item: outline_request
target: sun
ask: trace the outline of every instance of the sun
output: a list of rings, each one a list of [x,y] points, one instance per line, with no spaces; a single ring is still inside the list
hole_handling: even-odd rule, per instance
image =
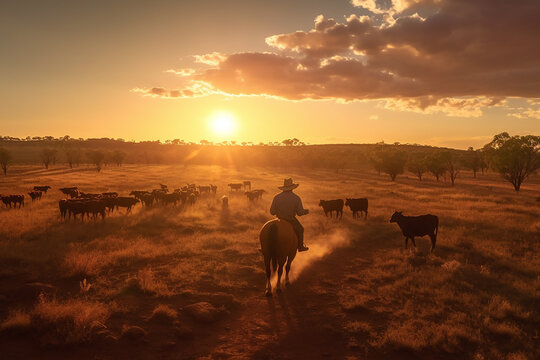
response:
[[[229,136],[235,133],[236,127],[236,121],[235,116],[231,113],[227,111],[218,111],[213,114],[210,120],[210,127],[215,135],[222,136]]]

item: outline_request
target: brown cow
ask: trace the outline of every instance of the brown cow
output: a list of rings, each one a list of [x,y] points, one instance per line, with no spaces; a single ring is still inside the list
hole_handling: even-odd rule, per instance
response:
[[[242,189],[243,185],[242,183],[231,183],[227,185],[230,187],[231,192],[234,191],[240,191]]]

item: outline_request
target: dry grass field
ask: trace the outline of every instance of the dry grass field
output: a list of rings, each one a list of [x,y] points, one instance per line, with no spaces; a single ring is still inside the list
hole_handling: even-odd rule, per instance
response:
[[[100,173],[87,169],[13,167],[11,175],[0,180],[0,194],[25,194],[35,185],[49,185],[53,188],[37,203],[27,199],[24,209],[0,209],[0,359],[61,358],[96,359],[437,359],[540,359],[540,220],[540,178],[530,179],[518,194],[494,172],[473,179],[471,174],[463,171],[454,187],[430,179],[420,182],[411,175],[398,177],[396,183],[369,170],[299,172],[264,168],[229,168],[205,166],[127,166],[105,169]],[[271,217],[268,211],[271,198],[285,177],[292,177],[302,185],[296,190],[312,213],[302,218],[310,251],[298,254],[292,266],[292,286],[270,298],[264,297],[265,276],[258,241],[258,230]],[[190,209],[159,206],[144,208],[138,204],[129,215],[121,211],[96,221],[62,221],[58,213],[59,187],[78,186],[85,192],[117,191],[125,196],[132,190],[156,189],[161,182],[174,189],[187,183],[218,184],[218,196],[202,198]],[[397,225],[388,223],[394,210],[402,210],[405,215],[434,214],[441,218],[436,250],[429,255],[429,238],[417,238],[417,250],[404,250],[404,239]],[[369,200],[369,219],[353,219],[347,208],[341,221],[325,218],[318,200],[366,196]],[[251,205],[243,195],[230,195],[230,211],[222,214],[219,196],[229,193],[226,184],[251,179],[253,187],[267,190],[260,202]]]

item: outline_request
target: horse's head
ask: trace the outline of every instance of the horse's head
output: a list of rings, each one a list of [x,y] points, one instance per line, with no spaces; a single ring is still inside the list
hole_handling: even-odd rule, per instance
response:
[[[391,223],[396,222],[403,216],[401,210],[400,212],[396,211],[395,211],[390,220]]]

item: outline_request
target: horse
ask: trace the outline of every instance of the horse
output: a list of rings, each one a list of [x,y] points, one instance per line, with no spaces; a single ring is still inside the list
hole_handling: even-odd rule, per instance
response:
[[[272,287],[270,282],[271,272],[270,262],[272,262],[273,271],[278,271],[276,290],[278,293],[281,292],[280,282],[283,271],[283,267],[285,263],[286,274],[285,279],[285,286],[289,286],[289,274],[291,265],[296,255],[298,244],[297,237],[292,225],[285,220],[278,219],[274,219],[265,223],[260,232],[259,237],[262,251],[264,258],[267,280],[265,296],[272,296]]]

